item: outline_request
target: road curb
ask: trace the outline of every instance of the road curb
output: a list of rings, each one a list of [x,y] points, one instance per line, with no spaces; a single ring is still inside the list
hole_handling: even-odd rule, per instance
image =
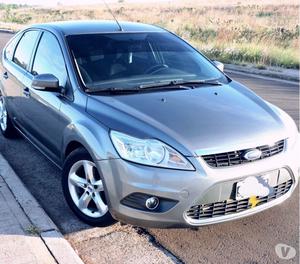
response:
[[[247,66],[243,66],[231,64],[224,64],[225,66],[225,71],[230,72],[244,73],[254,75],[267,77],[294,82],[299,82],[299,70],[293,70],[293,73],[289,73],[289,74],[282,72],[278,71],[274,71],[267,69],[259,69]],[[283,71],[288,71],[288,69],[281,68],[277,68]]]
[[[16,31],[7,29],[0,29],[0,33],[8,33],[12,34],[16,33]]]
[[[48,249],[57,262],[57,263],[62,264],[66,263],[83,264],[82,260],[79,257],[69,243],[63,236],[57,227],[32,195],[25,186],[1,154],[0,155],[0,174],[9,188],[15,198],[33,226],[39,230],[41,238]]]
[[[281,79],[268,76],[255,74],[249,73],[238,71],[229,70],[225,70],[226,75],[227,74],[229,74],[229,78],[231,73],[232,74],[234,74],[241,75],[246,77],[250,77],[258,79],[262,79],[263,80],[279,82],[285,84],[295,85],[299,85],[299,82],[287,80],[285,79]]]

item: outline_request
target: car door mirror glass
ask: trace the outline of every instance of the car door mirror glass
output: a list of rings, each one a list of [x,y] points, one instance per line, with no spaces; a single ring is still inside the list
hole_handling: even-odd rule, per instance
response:
[[[35,75],[32,81],[32,88],[36,89],[36,90],[55,91],[59,91],[60,89],[59,85],[59,81],[57,77],[56,77],[52,74],[38,74],[40,75]]]

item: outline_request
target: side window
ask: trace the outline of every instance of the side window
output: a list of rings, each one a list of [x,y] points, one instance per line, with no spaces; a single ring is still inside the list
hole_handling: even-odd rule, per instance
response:
[[[35,30],[33,31],[29,31],[24,34],[19,43],[16,49],[14,56],[13,61],[20,66],[26,70],[29,64],[33,49],[39,33],[40,32]]]
[[[32,72],[33,75],[42,74],[49,73],[47,74],[52,74],[58,78],[60,86],[65,86],[67,78],[67,73],[63,56],[60,47],[56,38],[50,33],[44,32],[41,39],[37,49],[33,65]]]
[[[11,61],[13,58],[14,53],[16,45],[18,42],[20,38],[20,36],[17,36],[13,38],[8,45],[5,50],[5,58]]]

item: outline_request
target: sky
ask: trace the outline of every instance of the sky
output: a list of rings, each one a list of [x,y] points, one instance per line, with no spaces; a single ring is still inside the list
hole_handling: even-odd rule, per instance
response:
[[[63,5],[70,5],[89,4],[95,4],[99,3],[103,4],[103,1],[101,0],[0,0],[0,3],[11,4],[13,3],[18,4],[25,4],[36,5],[53,6],[57,5],[58,2],[62,4]],[[123,0],[126,2],[144,2],[147,0]],[[112,2],[118,2],[118,0],[106,0],[107,3]],[[159,1],[163,1],[165,0],[161,0]]]

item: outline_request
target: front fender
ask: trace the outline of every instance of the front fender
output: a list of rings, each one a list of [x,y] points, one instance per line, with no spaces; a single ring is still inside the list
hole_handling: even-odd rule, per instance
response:
[[[96,122],[93,122],[93,120],[89,120],[79,123],[71,123],[65,128],[63,142],[62,160],[64,161],[65,157],[66,150],[68,146],[71,142],[77,142],[84,146],[84,147],[89,153],[92,157],[94,161],[104,160],[118,158],[118,155],[114,148],[110,139],[109,133],[109,129]]]

